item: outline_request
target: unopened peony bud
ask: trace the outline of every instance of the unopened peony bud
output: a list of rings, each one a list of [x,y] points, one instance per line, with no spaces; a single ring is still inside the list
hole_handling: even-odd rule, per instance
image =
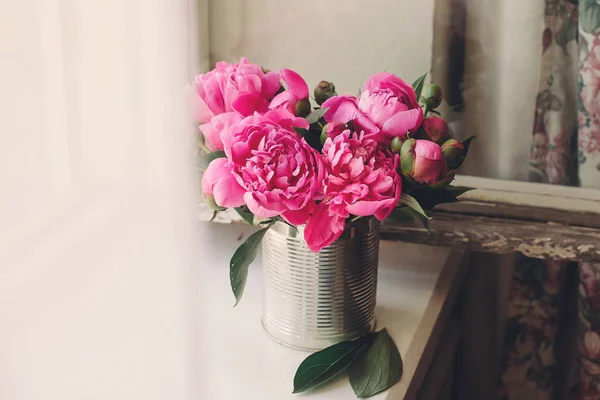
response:
[[[437,85],[432,83],[424,87],[421,93],[422,102],[426,105],[428,109],[434,109],[438,107],[441,103],[443,97],[441,88]]]
[[[295,106],[295,114],[297,117],[301,117],[303,118],[309,115],[311,111],[311,105],[309,100],[307,99],[302,99],[297,102]]]
[[[436,143],[440,144],[444,142],[451,137],[449,135],[449,130],[446,122],[441,117],[433,116],[434,117],[424,118],[422,126],[425,140],[426,138]]]
[[[314,88],[314,97],[317,104],[321,105],[327,100],[332,97],[337,96],[335,89],[335,85],[331,82],[326,81],[322,81]]]
[[[394,137],[394,139],[392,140],[390,148],[393,153],[400,153],[403,142],[403,140],[399,137]]]
[[[458,168],[463,161],[465,157],[465,149],[462,143],[457,140],[453,139],[449,139],[443,143],[441,147],[445,161],[450,169],[454,169]]]
[[[439,145],[433,142],[426,140],[407,139],[402,146],[400,154],[401,158],[401,168],[402,174],[417,182],[431,184],[439,181],[442,175],[447,169],[446,163]]]

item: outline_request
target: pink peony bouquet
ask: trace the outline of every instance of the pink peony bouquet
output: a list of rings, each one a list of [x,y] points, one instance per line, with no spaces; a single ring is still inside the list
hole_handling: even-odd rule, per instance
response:
[[[409,218],[427,219],[425,211],[440,203],[454,201],[463,189],[449,186],[458,168],[466,156],[470,140],[462,142],[451,138],[447,124],[436,110],[442,100],[442,92],[436,84],[425,85],[425,75],[411,85],[391,73],[377,73],[369,78],[358,96],[336,94],[334,84],[323,80],[315,88],[311,99],[307,83],[297,72],[287,69],[271,73],[243,58],[238,64],[219,62],[214,70],[197,76],[194,81],[194,111],[202,136],[203,159],[206,167],[202,179],[202,189],[205,201],[217,212],[232,207],[251,224],[255,215],[267,224],[280,221],[296,226],[306,224],[304,232],[306,242],[314,253],[338,239],[347,223],[361,217],[390,218],[403,221]]]

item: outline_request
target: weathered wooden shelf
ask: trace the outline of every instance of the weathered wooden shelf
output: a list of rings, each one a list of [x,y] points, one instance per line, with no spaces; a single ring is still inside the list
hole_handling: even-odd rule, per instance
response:
[[[505,181],[463,176],[456,179],[456,184],[477,188],[461,196],[459,203],[443,204],[430,211],[429,230],[419,226],[408,226],[386,221],[382,227],[382,239],[452,247],[500,254],[516,251],[535,258],[575,261],[600,261],[600,191],[542,184]]]

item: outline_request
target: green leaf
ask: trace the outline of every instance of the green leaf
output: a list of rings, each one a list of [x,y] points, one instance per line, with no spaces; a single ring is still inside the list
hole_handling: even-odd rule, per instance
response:
[[[412,84],[412,88],[415,90],[417,101],[421,100],[420,99],[422,90],[424,86],[425,80],[428,74],[429,73],[426,73],[420,77]]]
[[[458,197],[467,192],[475,189],[470,187],[462,186],[447,186],[445,189],[450,192],[456,197]]]
[[[394,209],[388,218],[388,219],[401,224],[408,224],[414,221],[418,221],[422,224],[424,228],[429,229],[428,219],[408,207],[400,207]]]
[[[306,118],[307,122],[311,125],[318,122],[321,117],[326,113],[328,109],[326,108],[319,108],[321,109],[315,110],[309,114]]]
[[[448,186],[441,189],[434,189],[427,187],[414,189],[410,192],[411,194],[425,211],[433,209],[436,205],[446,203],[454,203],[459,201],[458,197],[468,191],[473,190],[472,188],[457,186]]]
[[[406,193],[402,193],[399,203],[403,205],[405,205],[409,207],[424,217],[428,219],[431,219],[425,212],[417,200],[412,196]]]
[[[236,300],[235,307],[241,299],[247,279],[249,265],[253,262],[257,254],[258,247],[260,244],[265,234],[274,222],[273,223],[249,236],[247,240],[236,250],[230,262],[230,281],[232,290]]]
[[[465,157],[467,156],[469,149],[470,146],[473,139],[475,139],[476,136],[471,136],[463,141],[462,143],[464,147],[465,151]]]
[[[387,389],[399,381],[402,375],[403,369],[403,363],[399,352],[393,340],[389,335],[385,328],[376,333],[373,342],[367,347],[361,349],[358,355],[351,365],[348,371],[350,382],[356,396],[360,398],[370,397]]]
[[[213,214],[210,220],[208,221],[210,222],[214,221],[214,220],[216,217],[218,213],[219,212],[215,210],[214,209]]]
[[[200,164],[201,168],[206,169],[210,163],[214,160],[218,158],[222,158],[226,157],[225,153],[222,151],[215,151],[217,152],[213,152],[206,154],[202,155],[200,158]]]
[[[309,130],[305,129],[306,128],[296,127],[291,127],[293,128],[295,132],[297,132],[300,136],[305,137],[309,134]]]
[[[298,393],[310,390],[330,380],[346,370],[351,364],[362,347],[370,343],[373,339],[373,335],[369,334],[352,341],[344,341],[331,346],[308,356],[299,366],[294,377],[294,388],[293,393]]]
[[[254,224],[254,214],[253,214],[248,210],[244,207],[236,207],[235,210],[249,225],[253,226]]]

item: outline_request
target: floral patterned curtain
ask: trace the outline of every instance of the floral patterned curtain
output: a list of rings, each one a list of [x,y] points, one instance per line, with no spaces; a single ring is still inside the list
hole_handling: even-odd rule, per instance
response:
[[[508,399],[558,399],[567,398],[600,399],[600,265],[584,264],[576,266],[579,278],[578,303],[568,301],[576,287],[569,278],[570,266],[563,263],[527,259],[523,257],[517,264],[512,278],[508,320],[505,331],[503,373],[501,379],[501,394]],[[530,180],[556,184],[577,185],[600,188],[600,4],[595,0],[545,0],[545,27],[542,37],[542,58],[539,93],[537,97],[530,160]],[[569,322],[577,303],[579,307],[579,319],[573,331]],[[569,333],[579,332],[579,352],[568,352],[577,338]],[[575,362],[570,362],[570,354],[577,354]]]

